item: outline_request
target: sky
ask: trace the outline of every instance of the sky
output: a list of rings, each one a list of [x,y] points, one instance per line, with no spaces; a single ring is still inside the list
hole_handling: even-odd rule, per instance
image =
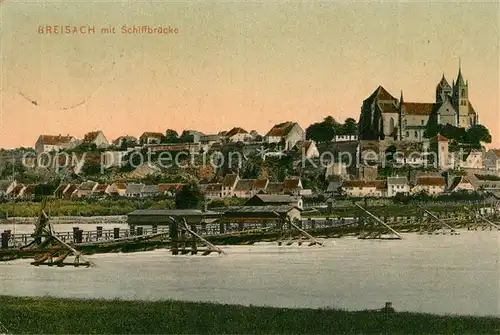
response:
[[[460,60],[463,75],[469,84],[469,97],[482,123],[489,128],[493,138],[492,147],[500,147],[500,104],[499,2],[392,2],[265,1],[132,2],[126,1],[24,1],[0,0],[0,147],[34,146],[39,134],[83,136],[87,131],[102,130],[110,141],[121,135],[141,136],[142,132],[192,129],[207,133],[216,133],[236,126],[265,133],[276,123],[291,120],[299,122],[303,128],[330,115],[340,121],[350,117],[358,119],[362,103],[380,84],[398,99],[402,89],[405,102],[434,102],[436,85],[444,74],[450,83],[456,79]],[[84,34],[39,33],[39,26],[92,26],[96,32]],[[178,29],[178,34],[122,34],[121,27],[144,26]],[[101,29],[115,27],[115,34],[102,33]]]

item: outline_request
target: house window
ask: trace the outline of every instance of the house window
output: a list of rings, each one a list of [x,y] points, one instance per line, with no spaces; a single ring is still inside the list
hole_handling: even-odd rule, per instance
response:
[[[462,97],[465,97],[465,89],[462,89]]]
[[[418,133],[416,130],[414,133],[415,138],[418,138]]]
[[[424,125],[424,120],[421,120],[421,125]]]

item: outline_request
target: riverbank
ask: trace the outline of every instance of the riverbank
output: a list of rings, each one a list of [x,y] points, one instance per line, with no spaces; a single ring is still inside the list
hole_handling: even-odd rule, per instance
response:
[[[365,311],[352,312],[339,310],[290,309],[249,306],[249,307],[208,303],[196,303],[173,301],[148,302],[142,301],[96,300],[77,300],[50,298],[28,298],[0,296],[0,322],[12,334],[30,333],[73,334],[78,333],[97,334],[101,333],[142,334],[146,333],[155,334],[237,334],[342,333],[439,334],[461,334],[465,333],[484,334],[498,334],[500,330],[500,318],[488,317],[442,316],[427,314],[399,312]]]

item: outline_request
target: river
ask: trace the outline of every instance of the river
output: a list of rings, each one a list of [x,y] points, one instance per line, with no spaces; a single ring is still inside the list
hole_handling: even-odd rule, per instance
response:
[[[98,265],[94,268],[62,268],[32,267],[26,259],[0,264],[0,295],[33,296],[53,296],[79,298],[138,299],[145,300],[174,299],[194,301],[210,301],[234,304],[291,307],[328,307],[355,310],[381,308],[386,301],[391,301],[397,310],[444,314],[479,315],[500,315],[500,231],[462,231],[459,236],[404,234],[404,240],[359,240],[355,238],[328,239],[324,247],[262,245],[225,247],[227,255],[195,256],[172,256],[165,250],[126,254],[109,254],[88,256]]]

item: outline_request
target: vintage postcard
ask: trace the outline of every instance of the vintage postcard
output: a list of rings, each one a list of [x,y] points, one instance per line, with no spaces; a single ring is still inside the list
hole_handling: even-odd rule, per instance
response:
[[[500,333],[500,7],[499,1],[250,1],[0,0],[0,334],[181,334],[213,334],[476,333]]]

